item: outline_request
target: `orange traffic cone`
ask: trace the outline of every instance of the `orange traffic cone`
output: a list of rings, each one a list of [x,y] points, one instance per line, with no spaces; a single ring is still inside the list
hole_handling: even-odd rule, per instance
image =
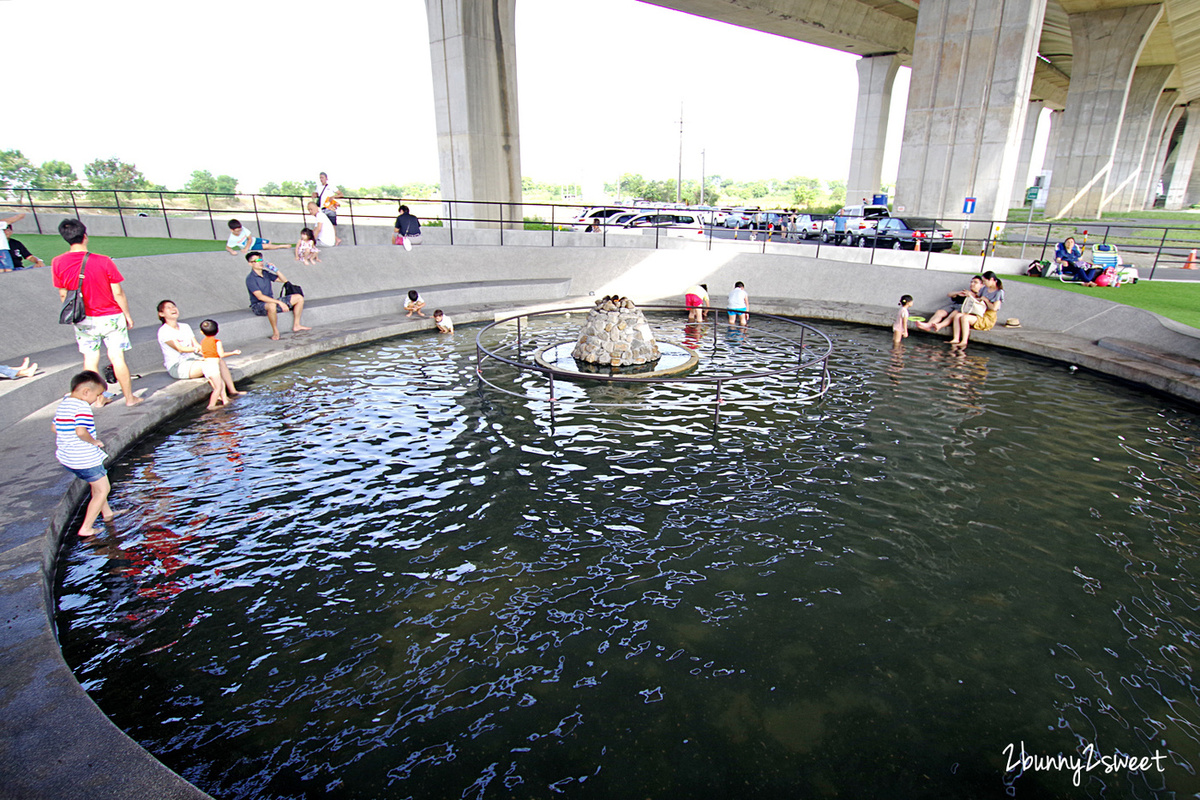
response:
[[[1196,269],[1200,268],[1197,262],[1197,249],[1191,250],[1187,259],[1183,266],[1184,269]]]
[[[914,237],[914,252],[921,252],[921,244],[920,239]]]

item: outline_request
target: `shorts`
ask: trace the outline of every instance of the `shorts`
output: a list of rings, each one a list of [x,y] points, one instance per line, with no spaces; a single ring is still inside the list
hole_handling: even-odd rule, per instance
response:
[[[255,315],[260,316],[268,316],[266,304],[256,300],[251,303],[250,308]],[[285,300],[280,300],[277,302],[281,302],[291,310],[290,304]]]
[[[700,308],[704,306],[703,300],[700,296],[693,294],[687,294],[685,297],[685,305],[689,308]]]
[[[336,227],[337,225],[337,214],[334,210],[326,208],[324,211],[326,216],[329,220],[332,225]]]
[[[748,308],[728,308],[727,310],[730,315],[740,314],[744,314],[748,313]]]
[[[85,355],[99,352],[102,341],[108,351],[118,350],[123,351],[131,349],[124,313],[93,317],[89,316],[74,326],[79,351]]]
[[[11,253],[8,249],[0,250],[0,270],[10,270],[14,269],[14,266]]]
[[[189,379],[191,378],[189,366],[194,363],[200,363],[204,359],[192,353],[182,355],[180,360],[170,367],[167,371],[170,376],[176,380]]]
[[[270,244],[270,241],[256,236],[253,240],[249,250],[261,250],[268,244]]]
[[[106,476],[107,472],[103,464],[91,467],[81,468],[63,467],[67,470],[86,482],[91,483],[96,481]]]
[[[997,311],[989,309],[983,315],[976,317],[971,326],[972,329],[982,331],[990,330],[995,326]]]

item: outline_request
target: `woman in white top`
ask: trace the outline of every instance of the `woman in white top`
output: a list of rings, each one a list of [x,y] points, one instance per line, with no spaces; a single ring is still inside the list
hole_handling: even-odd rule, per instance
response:
[[[172,300],[162,300],[157,307],[158,316],[162,323],[157,336],[163,356],[165,368],[169,375],[178,380],[204,378],[217,390],[223,381],[227,395],[234,396],[241,394],[235,387],[230,371],[224,359],[215,359],[216,364],[211,366],[201,354],[201,348],[189,324],[179,322],[180,312]]]

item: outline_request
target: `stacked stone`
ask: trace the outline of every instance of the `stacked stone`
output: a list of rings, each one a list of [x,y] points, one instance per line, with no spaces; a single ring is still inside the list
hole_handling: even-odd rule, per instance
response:
[[[602,298],[589,313],[572,354],[575,359],[586,363],[616,367],[651,363],[660,359],[660,352],[650,327],[641,311],[629,299],[613,296]]]

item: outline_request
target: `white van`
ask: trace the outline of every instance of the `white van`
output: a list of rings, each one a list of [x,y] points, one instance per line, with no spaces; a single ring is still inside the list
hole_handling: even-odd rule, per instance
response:
[[[825,243],[832,241],[854,246],[859,240],[873,231],[879,219],[891,216],[886,205],[859,204],[842,207],[832,218],[823,222],[820,237],[821,241]]]

